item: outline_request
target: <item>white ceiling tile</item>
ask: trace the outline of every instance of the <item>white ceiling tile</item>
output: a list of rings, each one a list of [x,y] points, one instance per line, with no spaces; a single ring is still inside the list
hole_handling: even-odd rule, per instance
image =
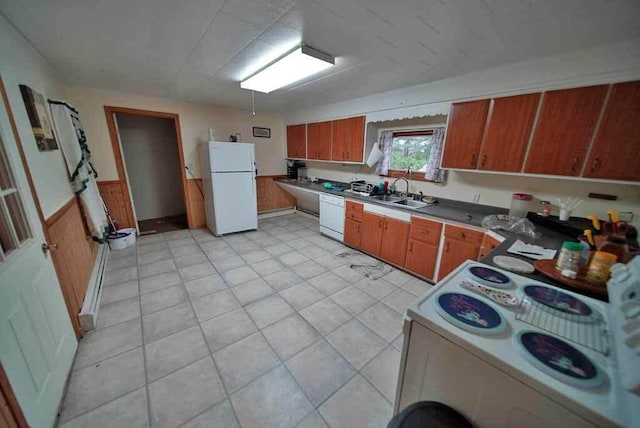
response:
[[[375,0],[0,0],[0,10],[70,83],[170,97],[180,100],[250,109],[250,92],[240,89],[238,82],[301,41],[337,57],[336,66],[319,75],[266,95],[256,93],[256,107],[265,110],[309,106],[349,99],[533,58],[594,47],[608,43],[640,37],[640,0]]]

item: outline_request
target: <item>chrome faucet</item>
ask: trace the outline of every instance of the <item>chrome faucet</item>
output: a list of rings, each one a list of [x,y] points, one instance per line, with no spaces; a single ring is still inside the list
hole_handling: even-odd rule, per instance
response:
[[[404,193],[405,196],[408,195],[409,191],[409,183],[407,179],[403,177],[400,177],[395,179],[392,185],[393,185],[394,191],[396,191],[396,183],[400,180],[404,180],[406,183],[406,192]],[[401,193],[400,193],[401,197],[403,194]]]

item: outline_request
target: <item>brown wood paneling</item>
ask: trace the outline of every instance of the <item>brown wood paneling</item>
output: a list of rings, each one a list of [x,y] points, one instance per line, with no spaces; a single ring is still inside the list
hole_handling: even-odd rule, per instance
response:
[[[258,212],[260,213],[291,208],[295,207],[296,203],[295,198],[285,191],[273,180],[287,177],[283,175],[270,175],[268,176],[260,176],[256,177],[257,198],[258,206]]]
[[[540,93],[522,95],[492,99],[481,148],[478,169],[494,171],[520,172],[540,99]]]
[[[187,179],[187,195],[186,202],[189,207],[189,211],[191,214],[191,220],[189,223],[189,228],[194,229],[206,227],[206,219],[203,194],[203,186],[201,177],[196,179]]]
[[[364,205],[361,203],[356,202],[348,200],[347,199],[345,207],[347,212],[353,212],[362,213],[363,211]]]
[[[605,109],[583,176],[585,177],[636,181],[640,181],[640,81],[613,84]]]
[[[449,168],[476,169],[481,142],[489,108],[490,100],[483,100],[459,103],[454,103],[451,108],[449,117],[449,121],[446,132],[446,137],[443,157],[442,162],[442,167]]]
[[[385,216],[378,215],[365,212],[364,211],[363,216],[361,232],[361,249],[369,253],[377,256],[381,256],[381,247]]]
[[[381,249],[381,257],[396,265],[404,265],[407,247],[407,241],[409,233],[409,229],[410,223],[391,218],[385,218],[384,223],[384,228]]]
[[[525,172],[530,173],[575,176],[579,176],[598,119],[601,112],[608,88],[607,84],[596,86],[545,92],[526,163]]]
[[[46,221],[46,226],[50,240],[52,258],[71,319],[77,334],[82,332],[77,316],[81,309],[95,261],[96,252],[94,250],[95,243],[86,235],[78,197],[74,197]]]
[[[12,389],[8,379],[1,364],[0,365],[0,427],[5,427],[13,428],[17,427],[24,428],[28,427],[26,419]]]
[[[346,152],[347,151],[346,146],[347,145],[346,138],[348,123],[347,119],[333,120],[332,131],[332,150],[331,159],[334,161],[343,161],[347,159]]]
[[[297,125],[289,125],[286,130],[287,134],[287,157],[304,159],[307,155],[307,150],[306,145],[307,141],[307,129],[306,124],[301,124]]]
[[[136,228],[134,218],[132,217],[133,211],[128,208],[130,208],[127,197],[128,192],[122,191],[127,187],[125,183],[116,180],[114,181],[101,181],[97,182],[101,196],[111,216],[116,223],[118,228]]]

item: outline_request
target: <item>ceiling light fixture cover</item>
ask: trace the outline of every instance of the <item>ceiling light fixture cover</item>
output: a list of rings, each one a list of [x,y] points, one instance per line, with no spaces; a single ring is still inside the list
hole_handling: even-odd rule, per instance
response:
[[[335,58],[332,56],[303,44],[289,52],[267,66],[247,79],[240,83],[241,88],[267,93],[303,79],[335,65]]]

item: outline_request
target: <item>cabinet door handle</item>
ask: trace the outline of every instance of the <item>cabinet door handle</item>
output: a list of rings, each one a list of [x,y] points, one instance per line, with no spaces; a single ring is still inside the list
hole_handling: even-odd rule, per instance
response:
[[[460,237],[464,239],[466,238],[466,236],[464,232],[460,232]]]
[[[572,162],[571,169],[572,172],[575,172],[576,170],[577,165],[579,160],[579,156],[575,156]]]
[[[591,172],[595,172],[595,170],[599,167],[600,163],[600,159],[599,158],[595,158],[592,162],[590,170]]]
[[[411,241],[409,245],[409,252],[412,252],[413,250],[413,241]]]
[[[350,153],[348,150],[346,153],[346,157],[349,158],[350,154]]]
[[[484,167],[486,163],[487,159],[487,155],[485,154],[484,154],[481,161],[481,167]]]
[[[383,227],[383,221],[381,218],[378,223],[378,227],[381,228]]]
[[[476,163],[476,154],[474,153],[471,155],[470,166],[475,167]]]
[[[448,240],[445,245],[445,252],[447,252],[448,254],[450,247]]]

